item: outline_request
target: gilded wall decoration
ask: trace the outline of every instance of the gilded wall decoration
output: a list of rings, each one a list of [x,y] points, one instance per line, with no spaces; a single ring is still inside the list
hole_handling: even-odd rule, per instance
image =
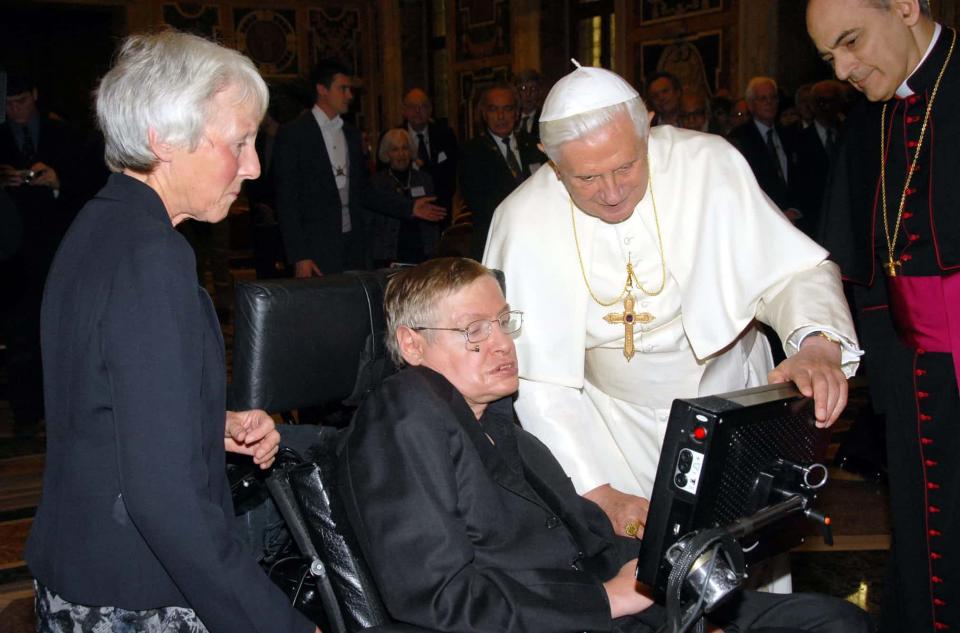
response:
[[[350,66],[358,77],[366,76],[366,70],[363,66],[362,25],[362,17],[359,9],[352,7],[327,6],[322,8],[310,8],[308,15],[308,44],[311,64],[325,58],[335,58]]]
[[[245,8],[234,8],[233,13],[237,48],[252,59],[257,65],[262,74],[268,76],[295,76],[298,71],[298,55],[296,31],[296,9],[277,10]]]
[[[220,22],[220,10],[218,6],[204,4],[199,2],[170,2],[162,4],[162,19],[164,23],[181,31],[192,33],[218,41],[222,41],[222,34]]]
[[[646,78],[659,71],[670,72],[679,78],[685,90],[696,92],[709,96],[719,87],[722,49],[722,32],[718,30],[698,34],[679,39],[652,41],[645,41],[638,47],[639,55],[636,65],[639,75],[636,85],[644,85]]]
[[[639,0],[638,14],[640,23],[645,23],[684,18],[705,13],[718,12],[722,10],[722,0]]]
[[[510,53],[510,21],[509,0],[460,0],[456,5],[456,58],[457,62],[508,54]]]

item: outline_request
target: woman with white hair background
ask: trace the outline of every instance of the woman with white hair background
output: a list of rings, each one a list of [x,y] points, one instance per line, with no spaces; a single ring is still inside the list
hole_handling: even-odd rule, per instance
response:
[[[439,222],[431,222],[414,217],[404,220],[377,213],[369,213],[370,235],[374,266],[388,265],[393,262],[420,263],[435,253],[439,242],[440,228]],[[413,167],[410,135],[404,128],[394,128],[387,131],[381,139],[378,154],[379,161],[389,166],[376,174],[370,180],[370,186],[387,191],[394,191],[410,199],[434,195],[434,184],[430,175]]]
[[[43,493],[25,555],[36,578],[38,631],[109,630],[217,632],[313,631],[317,628],[290,606],[284,594],[270,582],[233,530],[234,512],[225,470],[225,450],[248,455],[263,469],[272,464],[280,437],[264,411],[226,412],[224,348],[213,304],[196,282],[194,253],[174,227],[185,219],[215,223],[225,218],[244,181],[261,173],[253,142],[268,99],[267,87],[248,58],[198,37],[169,31],[129,37],[96,93],[97,116],[106,141],[106,161],[113,172],[107,185],[83,208],[64,240],[48,276],[41,321],[48,441]]]

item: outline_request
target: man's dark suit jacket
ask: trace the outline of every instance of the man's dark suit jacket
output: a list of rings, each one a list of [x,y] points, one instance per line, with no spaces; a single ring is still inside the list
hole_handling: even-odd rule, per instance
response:
[[[816,238],[827,179],[835,157],[828,156],[826,149],[818,133],[815,124],[798,131],[796,147],[798,159],[796,168],[795,189],[798,194],[799,208],[803,215],[795,225],[811,237]],[[838,148],[843,138],[842,129],[837,132],[836,145]]]
[[[459,160],[459,143],[452,129],[446,123],[438,121],[431,121],[428,126],[430,161],[420,169],[430,175],[433,181],[437,199],[436,204],[442,206],[452,215],[452,206],[454,194],[456,188],[457,168]],[[407,129],[406,124],[398,126]]]
[[[796,182],[798,160],[794,132],[779,125],[775,127],[787,158],[787,184],[778,177],[775,164],[766,144],[766,140],[761,134],[753,121],[749,121],[731,131],[729,140],[744,156],[749,164],[761,188],[774,203],[783,211],[792,208],[800,208]]]
[[[24,185],[7,188],[7,192],[20,211],[22,222],[22,247],[19,256],[5,265],[0,274],[8,279],[0,284],[5,293],[11,291],[10,284],[36,287],[38,299],[40,289],[57,247],[82,202],[76,195],[80,188],[78,164],[80,152],[79,142],[67,126],[61,122],[39,114],[39,138],[35,140],[36,152],[32,160],[22,155],[8,121],[0,126],[0,162],[21,170],[30,168],[34,162],[44,162],[57,172],[61,187],[57,197],[49,187]]]
[[[539,119],[543,109],[539,107],[532,112],[532,123],[530,131],[527,131],[523,126],[522,114],[517,130],[517,134],[526,136],[535,145],[540,142]]]
[[[471,212],[472,222],[471,257],[481,260],[494,210],[534,169],[547,163],[547,158],[527,135],[514,134],[521,159],[522,175],[518,178],[514,178],[501,151],[502,142],[493,138],[486,128],[478,135],[462,147],[459,175],[461,192],[467,210]]]
[[[348,241],[342,232],[342,207],[333,171],[321,130],[312,112],[308,109],[296,119],[282,126],[278,132],[273,153],[276,205],[288,261],[292,263],[311,258],[324,273],[342,272],[345,263],[352,267],[364,268],[369,266],[370,256],[366,231],[367,213],[376,212],[402,219],[412,218],[413,203],[391,191],[378,190],[367,185],[368,176],[362,153],[360,132],[347,122],[343,123],[349,166],[349,204],[352,234]]]
[[[614,536],[609,522],[599,507],[579,496],[561,467],[546,447],[514,423],[511,397],[490,404],[479,422],[460,393],[443,376],[425,367],[407,368],[384,382],[362,405],[342,446],[338,481],[348,515],[392,618],[439,631],[501,632],[510,631],[564,632],[611,629],[610,611],[602,581],[615,575],[622,565],[636,555],[636,541]]]
[[[98,196],[84,207],[65,238],[49,274],[41,322],[46,399],[47,453],[42,497],[27,544],[26,560],[39,581],[71,603],[139,610],[168,606],[192,607],[212,633],[314,631],[314,626],[290,607],[285,596],[267,578],[234,530],[234,510],[225,471],[225,367],[223,342],[211,300],[197,284],[194,254],[186,240],[174,229],[162,201],[150,187],[130,177],[115,173]]]

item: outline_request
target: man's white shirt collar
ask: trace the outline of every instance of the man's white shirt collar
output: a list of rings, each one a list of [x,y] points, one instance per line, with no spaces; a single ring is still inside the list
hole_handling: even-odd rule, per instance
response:
[[[908,81],[923,64],[930,54],[938,40],[942,30],[940,23],[935,23],[935,30],[930,42],[923,56],[920,61],[910,74],[898,88],[896,91],[896,96],[902,98],[906,98],[913,95],[914,91],[908,86]]]
[[[342,128],[343,124],[343,120],[338,113],[332,120],[318,105],[313,105],[312,112],[319,126],[324,130],[334,130]]]

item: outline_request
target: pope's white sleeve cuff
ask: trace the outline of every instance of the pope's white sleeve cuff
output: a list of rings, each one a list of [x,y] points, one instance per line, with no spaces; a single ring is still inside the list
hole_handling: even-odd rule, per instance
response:
[[[786,339],[785,352],[788,357],[798,352],[802,343],[808,336],[815,335],[820,331],[841,342],[841,369],[848,378],[854,376],[860,364],[860,358],[864,353],[854,342],[844,335],[829,327],[816,325],[798,328]]]

